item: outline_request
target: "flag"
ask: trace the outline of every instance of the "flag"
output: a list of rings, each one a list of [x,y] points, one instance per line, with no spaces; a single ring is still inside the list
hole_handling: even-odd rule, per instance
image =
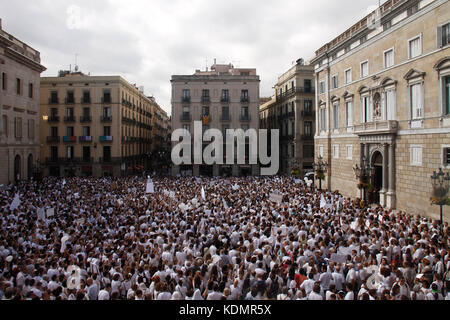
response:
[[[10,206],[10,210],[16,210],[19,206],[21,202],[19,196],[19,194],[17,193]]]
[[[201,194],[203,201],[206,201],[206,196],[204,188],[202,186]]]

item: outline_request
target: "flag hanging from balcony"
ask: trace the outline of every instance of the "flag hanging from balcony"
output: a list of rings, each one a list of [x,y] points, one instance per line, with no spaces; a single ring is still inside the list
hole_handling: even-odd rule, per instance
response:
[[[209,123],[210,121],[210,116],[208,114],[204,114],[203,117],[203,124],[205,124],[205,125]]]

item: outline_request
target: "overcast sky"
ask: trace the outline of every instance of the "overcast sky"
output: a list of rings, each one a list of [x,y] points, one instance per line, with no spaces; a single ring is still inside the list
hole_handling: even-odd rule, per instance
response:
[[[278,77],[291,67],[293,62],[300,58],[307,60],[313,57],[315,51],[362,18],[378,4],[378,0],[315,0],[311,1],[297,0],[151,0],[83,0],[77,1],[55,0],[1,0],[0,5],[0,17],[3,22],[3,29],[41,52],[42,64],[48,68],[41,76],[56,76],[58,71],[74,65],[77,53],[77,62],[81,71],[93,75],[121,75],[128,81],[144,87],[146,95],[153,95],[161,106],[170,114],[171,75],[193,74],[197,68],[204,70],[216,58],[218,63],[233,63],[235,67],[256,68],[261,78],[261,96],[271,96]]]

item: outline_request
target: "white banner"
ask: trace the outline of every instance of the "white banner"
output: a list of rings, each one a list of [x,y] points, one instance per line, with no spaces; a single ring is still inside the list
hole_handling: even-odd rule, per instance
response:
[[[146,191],[147,195],[148,193],[153,194],[154,192],[154,184],[152,180],[150,178],[148,181],[147,179]]]
[[[15,197],[12,202],[10,206],[10,210],[16,210],[19,206],[21,202],[19,196],[19,194],[16,194]]]
[[[38,208],[37,211],[37,216],[39,220],[45,220],[45,210],[42,208]]]
[[[274,193],[270,194],[270,196],[269,200],[276,203],[281,204],[283,199],[283,196],[281,194],[277,194]]]
[[[204,188],[202,186],[201,192],[201,196],[204,202],[205,200],[206,202],[206,196]]]
[[[47,218],[52,217],[55,215],[54,210],[54,208],[49,208],[48,210],[47,208],[46,214]]]

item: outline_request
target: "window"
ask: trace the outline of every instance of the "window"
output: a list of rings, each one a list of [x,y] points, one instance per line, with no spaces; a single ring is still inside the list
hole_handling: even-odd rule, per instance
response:
[[[313,158],[314,156],[314,146],[312,145],[304,145],[303,148],[303,157],[306,158]]]
[[[6,115],[3,115],[2,118],[2,127],[3,133],[7,138],[8,136],[8,119]]]
[[[203,106],[202,109],[202,116],[209,116],[210,114],[210,108],[207,106]]]
[[[353,125],[353,103],[352,101],[348,101],[345,103],[346,107],[346,126],[348,127],[352,127]]]
[[[91,136],[90,132],[90,128],[89,126],[85,126],[81,129],[83,129],[83,133],[82,135],[86,137],[87,136]]]
[[[324,148],[321,144],[319,147],[319,152],[318,156],[323,158],[324,154]]]
[[[361,97],[361,123],[373,122],[372,121],[372,109],[370,105],[370,97],[368,96],[363,96],[365,97]]]
[[[242,107],[241,112],[241,116],[242,120],[249,120],[249,112],[248,107]]]
[[[229,90],[225,89],[223,90],[222,91],[222,102],[229,102]]]
[[[410,91],[411,111],[412,119],[419,119],[423,118],[423,99],[422,84],[420,83],[418,84],[414,84],[410,86]]]
[[[3,72],[2,75],[2,90],[7,90],[7,77],[6,73]]]
[[[70,137],[74,136],[74,127],[67,127],[67,136]]]
[[[411,59],[416,57],[422,54],[422,46],[421,35],[409,40],[408,50],[409,48],[409,58]]]
[[[333,77],[332,75],[332,89],[334,89],[338,88],[338,75],[334,75]]]
[[[348,160],[352,160],[353,154],[353,146],[351,145],[347,145],[346,148],[346,159]]]
[[[67,146],[67,158],[69,159],[73,159],[74,157],[74,147],[72,146]]]
[[[103,117],[105,118],[109,118],[107,119],[111,118],[111,107],[104,107],[103,110]]]
[[[106,136],[111,136],[111,127],[109,126],[104,126],[103,129],[103,135]]]
[[[183,106],[183,110],[181,111],[183,111],[182,115],[185,120],[189,118],[190,114],[190,107],[188,106]]]
[[[417,2],[416,4],[409,8],[408,9],[407,11],[408,17],[418,12],[419,8],[419,4]]]
[[[229,108],[227,105],[226,107],[222,107],[222,120],[230,120],[230,117]]]
[[[304,135],[308,137],[311,137],[313,135],[312,130],[312,122],[310,121],[305,121],[304,124]]]
[[[333,158],[338,159],[339,157],[339,145],[333,145]]]
[[[83,161],[87,162],[90,161],[91,155],[91,148],[88,146],[83,146]]]
[[[450,76],[447,76],[443,78],[443,83],[445,92],[443,96],[444,103],[443,110],[444,115],[450,115]]]
[[[84,90],[83,93],[82,103],[90,103],[90,91],[88,90]]]
[[[111,91],[109,89],[105,89],[104,91],[103,89],[103,101],[101,102],[106,103],[111,103]]]
[[[16,81],[16,91],[17,95],[21,95],[22,91],[22,86],[21,79],[17,78]]]
[[[58,137],[58,127],[51,127],[50,129],[50,133],[51,137]]]
[[[345,83],[347,84],[352,82],[352,69],[349,69],[345,71]]]
[[[326,119],[326,108],[321,108],[320,111],[320,130],[323,131],[327,130]]]
[[[28,90],[28,94],[29,98],[31,98],[32,100],[33,96],[33,83],[29,83]]]
[[[22,118],[18,117],[16,117],[15,120],[15,137],[18,138],[22,138]]]
[[[67,91],[66,103],[74,103],[75,101],[74,96],[74,92],[72,91]]]
[[[312,109],[313,101],[311,100],[304,100],[304,111],[306,116],[311,115],[312,115],[313,110]]]
[[[57,91],[52,91],[50,94],[50,103],[54,104],[57,103],[58,103],[58,95]]]
[[[319,93],[321,94],[325,93],[325,83],[324,81],[320,81],[319,86]]]
[[[35,123],[34,119],[29,119],[28,122],[28,138],[30,139],[34,139],[35,137]]]
[[[369,62],[367,61],[361,63],[361,78],[367,77],[369,74]]]
[[[312,81],[309,79],[305,79],[304,82],[304,87],[305,93],[311,93],[312,89]]]
[[[422,146],[420,145],[411,145],[410,150],[410,155],[411,159],[410,164],[413,166],[421,166],[422,164]]]
[[[105,162],[110,162],[111,160],[111,147],[109,146],[104,146],[103,149],[103,158]]]
[[[188,89],[184,89],[183,92],[183,101],[188,101],[186,100],[190,99],[190,90]]]
[[[241,93],[241,100],[244,102],[248,102],[249,100],[248,90],[242,90]]]
[[[73,119],[74,117],[74,108],[68,108],[67,107],[66,112],[67,119]]]
[[[333,107],[333,129],[337,130],[338,128],[339,130],[339,106],[338,104],[334,104]]]
[[[384,52],[384,68],[388,68],[393,66],[394,64],[394,49],[390,49]]]
[[[90,108],[88,107],[84,107],[83,110],[83,117],[87,118],[90,117]]]
[[[386,120],[396,120],[396,94],[395,90],[389,90],[385,92],[386,114]]]
[[[50,156],[52,161],[57,161],[58,157],[58,147],[56,146],[51,146],[50,152]]]
[[[443,149],[443,166],[447,168],[450,167],[450,146],[445,146]]]
[[[438,47],[441,47],[446,46],[450,44],[450,23],[448,23],[443,26],[439,27],[438,28]]]

